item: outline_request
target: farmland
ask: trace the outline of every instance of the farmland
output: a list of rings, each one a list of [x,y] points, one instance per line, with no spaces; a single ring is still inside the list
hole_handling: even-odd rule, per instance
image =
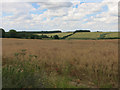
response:
[[[112,32],[114,33],[109,33],[109,34],[104,37],[106,38],[115,38],[119,37],[120,39],[120,35],[116,32]]]
[[[61,33],[56,33],[44,34],[43,35],[47,35],[49,37],[56,35],[57,35],[61,38],[67,35],[72,34],[72,32],[65,32]],[[41,35],[43,34],[35,34],[37,35]]]
[[[2,58],[3,58],[2,62],[3,68],[2,66],[3,71],[2,75],[3,79],[2,80],[3,88],[12,88],[10,87],[17,88],[67,88],[114,88],[118,87],[118,41],[117,39],[111,40],[52,40],[20,39],[4,38],[3,41],[3,54]],[[97,39],[98,34],[95,36]],[[76,32],[74,35],[77,34]]]
[[[67,36],[69,37],[65,38],[66,39],[68,40],[73,39],[87,39],[85,40],[89,39],[93,40],[100,39],[116,39],[120,38],[120,35],[119,37],[118,32],[79,32],[75,33],[69,32],[65,32],[61,33],[56,33],[42,34],[35,34],[38,35],[47,35],[48,37],[52,37],[56,35],[57,35],[61,38],[65,37],[66,36]],[[72,35],[69,34],[73,34],[74,35]],[[70,35],[70,36],[68,36],[68,35]]]
[[[120,39],[120,35],[119,37],[118,32],[90,32],[90,30],[86,31],[88,30],[78,30],[69,32],[55,31],[33,31],[35,32],[31,31],[20,31],[22,32],[14,30],[10,30],[9,32],[5,32],[4,29],[0,29],[1,30],[3,31],[2,37],[5,38],[12,38],[27,39],[41,39],[45,40],[60,39],[67,39],[65,40],[78,39],[91,40],[106,39]]]
[[[80,32],[76,33],[66,39],[100,39],[102,34],[103,36],[104,34],[104,38],[118,38],[118,32]]]

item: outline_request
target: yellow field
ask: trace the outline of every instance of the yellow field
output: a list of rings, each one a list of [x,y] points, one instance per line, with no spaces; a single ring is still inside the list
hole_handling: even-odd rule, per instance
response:
[[[38,40],[18,39],[3,39],[3,87],[23,87],[38,88],[42,87],[40,83],[47,82],[43,84],[41,84],[45,87],[60,88],[60,87],[65,88],[84,88],[82,87],[89,88],[101,88],[99,87],[107,88],[118,87],[118,40]],[[42,81],[38,81],[42,79],[40,78],[45,79]],[[50,86],[45,86],[45,85],[49,85]],[[96,38],[98,35],[97,33]]]

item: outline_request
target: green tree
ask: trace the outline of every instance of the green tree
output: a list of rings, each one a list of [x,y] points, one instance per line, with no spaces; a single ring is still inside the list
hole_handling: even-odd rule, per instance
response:
[[[59,37],[60,36],[56,35],[52,37],[55,39],[59,39]]]
[[[14,31],[13,29],[9,31],[10,38],[16,38],[17,37],[17,33],[15,29]]]
[[[5,38],[5,30],[1,28],[0,29],[0,37]]]

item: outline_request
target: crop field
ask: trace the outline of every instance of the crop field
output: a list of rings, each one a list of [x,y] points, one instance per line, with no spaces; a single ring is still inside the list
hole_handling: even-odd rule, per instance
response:
[[[67,38],[68,39],[98,39],[99,38],[101,34],[110,33],[108,32],[80,32],[76,33],[73,35]]]
[[[120,32],[119,34],[116,32],[112,32],[114,33],[110,33],[106,35],[105,34],[105,38],[115,38],[119,37],[120,39],[120,34],[119,36]]]
[[[120,35],[119,37],[118,32],[80,32],[76,33],[71,36],[65,39],[98,39],[103,38],[100,36],[104,36],[104,38],[120,38]]]
[[[10,87],[17,88],[114,88],[118,87],[118,40],[47,40],[15,39],[3,39],[3,50],[2,59],[3,57],[2,64],[2,82],[3,88],[12,88]]]
[[[72,32],[64,32],[62,33],[54,33],[44,34],[43,35],[47,35],[49,37],[56,35],[58,35],[60,38],[66,36],[70,34],[72,34]],[[36,34],[38,35],[42,35],[42,34]]]

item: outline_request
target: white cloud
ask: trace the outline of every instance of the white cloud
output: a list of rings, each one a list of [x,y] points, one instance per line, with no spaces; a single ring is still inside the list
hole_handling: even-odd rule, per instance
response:
[[[48,0],[5,0],[1,1],[3,0],[0,0],[0,1],[5,2],[48,2],[48,1]],[[100,0],[102,1],[98,0],[99,1],[95,0],[97,1],[90,0],[92,1],[88,0],[81,0],[79,1],[84,2],[102,2],[100,1],[105,2],[119,2],[120,0],[113,0],[115,1],[111,0],[102,0],[104,1]],[[49,1],[50,1],[53,2],[78,2],[79,0],[50,0]]]
[[[57,29],[61,29],[65,31],[67,30],[86,29],[99,30],[113,30],[117,29],[117,19],[118,11],[117,3],[109,2],[110,3],[103,1],[105,2],[99,3],[84,3],[80,4],[80,2],[59,2],[45,2],[39,3],[37,4],[41,6],[37,9],[36,9],[30,4],[32,3],[3,3],[3,11],[6,13],[13,13],[13,15],[9,16],[4,16],[3,21],[3,27],[8,30],[12,28],[27,30],[25,29],[32,30],[46,30]],[[33,11],[37,11],[42,10],[44,9],[48,9],[42,14],[32,14],[29,12]],[[106,4],[108,8],[108,11],[104,11],[103,8]],[[74,8],[72,7],[76,5],[78,5],[78,8]],[[93,16],[88,16],[91,14]],[[46,20],[43,19],[47,18],[46,19]],[[53,18],[53,20],[50,19]],[[97,13],[100,12],[102,13]],[[98,14],[95,14],[96,13]]]
[[[108,2],[106,3],[111,2],[117,2],[117,4],[120,0],[104,0],[101,2]]]
[[[78,2],[78,0],[4,0],[1,2],[49,2],[47,1],[54,2],[72,2],[70,1]]]
[[[108,7],[108,11],[107,12],[103,12],[100,14],[96,15],[96,17],[91,17],[90,19],[95,21],[98,22],[100,21],[104,23],[111,23],[109,24],[114,23],[118,23],[118,3],[114,2],[115,3],[111,2],[108,2],[110,3],[105,3]]]

